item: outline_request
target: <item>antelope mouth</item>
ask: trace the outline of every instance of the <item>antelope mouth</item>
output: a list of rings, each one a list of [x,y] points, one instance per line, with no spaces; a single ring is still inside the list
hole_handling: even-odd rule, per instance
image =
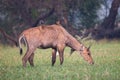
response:
[[[92,65],[95,63],[93,62],[88,63],[91,65]]]

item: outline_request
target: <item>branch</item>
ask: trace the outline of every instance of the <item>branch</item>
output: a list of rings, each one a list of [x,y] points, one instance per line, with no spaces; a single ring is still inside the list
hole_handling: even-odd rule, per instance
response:
[[[43,20],[48,17],[54,13],[54,8],[53,8],[49,11],[50,12],[41,16],[42,15],[40,15],[33,25],[32,26],[32,27],[36,27],[39,23],[40,20]]]
[[[0,28],[0,31],[3,35],[4,36],[11,41],[17,46],[17,41],[6,33],[5,31]]]

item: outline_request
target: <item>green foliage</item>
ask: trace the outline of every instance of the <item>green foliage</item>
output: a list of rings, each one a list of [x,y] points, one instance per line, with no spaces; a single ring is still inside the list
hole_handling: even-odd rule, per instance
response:
[[[97,9],[98,9],[100,5],[98,1],[96,0],[91,0],[89,1],[85,0],[85,2],[83,3],[81,8],[80,9],[81,22],[83,25],[84,26],[88,27],[86,28],[94,26],[96,18],[97,18]]]
[[[22,65],[22,56],[19,55],[19,51],[18,48],[12,48],[8,46],[0,46],[0,80],[119,80],[120,74],[119,75],[120,67],[120,53],[119,55],[120,49],[120,44],[119,46],[120,41],[108,41],[110,42],[103,40],[105,41],[97,42],[92,41],[86,42],[83,43],[86,45],[90,45],[88,44],[92,42],[93,44],[91,48],[92,55],[95,62],[95,64],[94,65],[90,65],[84,61],[82,57],[76,52],[73,53],[73,55],[69,56],[70,49],[68,48],[65,49],[65,53],[64,55],[65,59],[63,64],[61,67],[59,64],[59,56],[57,56],[57,61],[54,67],[51,66],[51,49],[44,50],[38,49],[35,52],[35,57],[34,59],[35,65],[34,67],[30,67],[28,63],[26,68],[23,68]],[[24,48],[24,54],[26,49],[27,48]]]
[[[101,1],[99,0],[75,0],[74,2],[73,0],[72,6],[73,4],[75,5],[70,7],[71,11],[70,12],[70,19],[73,19],[70,21],[74,23],[73,24],[77,21],[72,20],[74,19],[74,17],[78,19],[79,20],[79,24],[80,24],[86,28],[93,27],[95,25],[97,17],[99,17],[97,15],[97,11],[100,7]]]
[[[70,17],[71,17],[71,20],[70,20],[72,24],[76,24],[76,22],[76,19],[73,18],[77,18],[80,21],[77,21],[78,22],[80,22],[77,24],[82,24],[84,26],[88,28],[89,27],[93,26],[95,24],[95,20],[97,17],[96,11],[99,9],[101,3],[99,2],[102,0],[73,0],[75,1],[71,0],[66,0],[60,1],[62,0],[52,1],[48,0],[44,1],[35,1],[25,0],[27,1],[22,0],[18,1],[14,0],[13,1],[9,0],[1,0],[0,3],[0,10],[1,8],[0,14],[2,13],[8,15],[5,17],[11,19],[8,21],[14,21],[10,24],[14,24],[14,25],[19,23],[22,22],[29,25],[30,23],[30,25],[36,21],[37,17],[40,17],[38,16],[42,15],[43,11],[41,10],[45,10],[44,13],[45,11],[45,13],[49,11],[50,10],[47,10],[51,6],[55,7],[56,11],[54,12],[53,17],[58,17],[56,18],[61,17],[58,15],[68,14],[65,16]],[[56,20],[50,19],[48,19],[47,22],[51,22]],[[58,4],[61,7],[57,7]],[[49,7],[44,6],[46,5],[49,6]],[[71,12],[72,10],[72,14]],[[6,23],[8,23],[7,21]]]

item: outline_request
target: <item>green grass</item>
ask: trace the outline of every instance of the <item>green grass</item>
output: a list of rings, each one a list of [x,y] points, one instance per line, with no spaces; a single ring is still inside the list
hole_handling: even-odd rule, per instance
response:
[[[115,41],[117,40],[112,41],[108,41],[110,42],[104,40],[99,42],[91,41],[84,42],[85,45],[87,45],[91,43],[93,44],[91,48],[92,55],[95,62],[95,64],[94,65],[90,65],[85,61],[83,59],[77,52],[74,52],[72,56],[69,56],[70,48],[66,48],[65,50],[64,57],[65,58],[64,62],[62,66],[59,65],[59,58],[57,55],[57,60],[55,65],[53,68],[51,65],[51,49],[47,49],[45,50],[41,49],[37,49],[35,52],[35,55],[34,60],[35,66],[34,67],[30,67],[29,63],[27,63],[27,67],[25,68],[22,67],[22,62],[21,60],[23,56],[24,55],[20,56],[19,53],[19,49],[15,47],[6,46],[0,45],[0,80],[119,80],[120,76],[120,41]],[[24,48],[24,54],[26,49],[27,48]]]

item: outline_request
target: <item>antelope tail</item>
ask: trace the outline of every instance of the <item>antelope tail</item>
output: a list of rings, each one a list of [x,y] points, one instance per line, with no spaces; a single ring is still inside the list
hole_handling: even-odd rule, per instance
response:
[[[25,35],[21,35],[19,38],[19,45],[18,43],[20,51],[20,55],[22,55],[23,51],[22,47],[21,46],[22,43],[21,42],[22,38],[24,41],[26,45],[26,40],[24,36]]]

